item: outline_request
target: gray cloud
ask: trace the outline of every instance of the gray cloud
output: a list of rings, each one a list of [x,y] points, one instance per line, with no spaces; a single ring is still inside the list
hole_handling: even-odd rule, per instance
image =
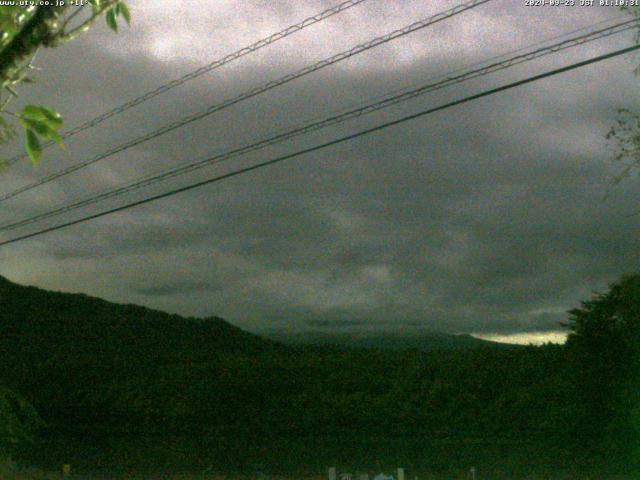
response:
[[[209,282],[195,281],[184,281],[182,282],[172,282],[161,284],[154,286],[146,286],[137,288],[133,288],[135,292],[145,296],[153,297],[158,296],[169,296],[187,293],[206,291],[212,291],[212,286]]]
[[[2,276],[48,288],[83,292],[126,303],[134,302],[187,315],[219,315],[250,330],[371,329],[492,333],[555,331],[567,310],[634,267],[639,248],[637,207],[640,189],[634,178],[604,196],[616,169],[604,136],[619,107],[638,107],[632,60],[617,59],[462,106],[240,177],[1,249]],[[0,214],[2,223],[240,144],[443,73],[617,14],[612,9],[586,8],[565,9],[561,15],[500,1],[249,101],[11,201]],[[71,126],[266,34],[327,6],[328,2],[254,2],[244,4],[241,16],[226,2],[213,2],[206,16],[185,12],[178,20],[168,18],[169,4],[133,2],[134,27],[115,36],[99,28],[81,41],[43,54],[39,60],[46,75],[23,93],[32,101],[56,105]],[[8,190],[299,67],[380,33],[455,4],[444,0],[425,10],[424,2],[373,1],[243,61],[189,83],[69,141],[67,152],[50,150],[40,170],[21,164],[2,175],[0,189]],[[295,150],[468,94],[621,46],[631,39],[613,38],[495,76],[484,78],[333,128],[106,203],[111,206]],[[185,46],[201,35],[203,40],[186,53]],[[216,43],[206,31],[217,31]]]

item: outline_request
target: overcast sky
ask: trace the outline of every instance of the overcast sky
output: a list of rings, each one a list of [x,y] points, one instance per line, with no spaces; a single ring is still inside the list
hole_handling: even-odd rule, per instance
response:
[[[638,79],[631,74],[640,57],[627,55],[470,103],[222,182],[12,245],[0,247],[0,274],[16,282],[57,290],[82,293],[193,316],[219,316],[250,331],[436,331],[477,334],[503,340],[534,341],[560,338],[558,322],[566,319],[566,311],[637,266],[640,191],[635,176],[605,194],[618,168],[605,136],[620,107],[639,108]],[[526,7],[524,0],[497,0],[322,70],[0,204],[0,223],[24,217],[245,143],[448,73],[622,14],[616,7]],[[70,127],[339,2],[311,0],[266,0],[182,2],[130,0],[134,24],[115,35],[101,24],[77,41],[37,55],[37,83],[20,88],[23,101],[54,106]],[[454,6],[457,1],[368,0],[362,4],[233,63],[190,82],[68,140],[66,150],[49,149],[39,169],[24,161],[0,175],[0,192],[7,192],[142,134],[389,31]],[[0,233],[2,240],[297,150],[540,72],[630,45],[634,34],[626,33],[421,97],[407,103],[75,212],[15,231]]]

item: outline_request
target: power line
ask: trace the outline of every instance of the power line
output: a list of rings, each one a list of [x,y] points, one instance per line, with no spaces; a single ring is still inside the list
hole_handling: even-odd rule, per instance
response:
[[[0,242],[0,246],[6,245],[54,231],[70,226],[86,222],[94,219],[188,191],[199,187],[217,182],[310,153],[366,135],[412,120],[459,105],[566,72],[628,53],[640,49],[640,44],[632,46],[569,65],[485,91],[457,100],[385,123],[320,144],[250,166],[156,195],[105,211],[90,215],[71,221],[8,240]]]
[[[597,27],[614,22],[620,22],[605,28],[613,28],[622,25],[627,22],[620,23],[623,18],[629,19],[629,14],[623,14],[617,16],[608,18],[573,30],[538,41],[516,49],[507,51],[473,63],[464,67],[454,69],[446,73],[431,77],[430,80],[449,78],[454,74],[465,71],[472,67],[478,67],[493,62],[498,62],[510,55],[514,55],[531,49],[536,47],[540,47],[554,41],[558,41],[579,33],[590,31]],[[385,92],[385,94],[370,98],[367,102],[380,99],[415,88],[423,83],[414,83],[410,86],[406,85],[400,88]],[[366,102],[361,101],[343,110],[344,111],[355,107],[355,105],[365,105]],[[640,21],[640,19],[635,19],[628,22]]]
[[[306,28],[360,4],[368,0],[349,0],[305,19],[300,22],[242,48],[195,70],[143,94],[72,129],[67,131],[62,136],[63,140],[88,129],[94,127],[110,118],[162,94],[176,87],[225,65],[296,33]],[[26,158],[26,154],[19,154],[6,161],[7,166]],[[42,148],[47,148],[56,142],[50,141],[44,144]]]
[[[350,120],[446,87],[496,72],[570,48],[636,28],[640,25],[640,20],[634,19],[591,32],[497,62],[453,76],[447,76],[438,82],[425,84],[417,88],[401,92],[362,107],[351,109],[324,119],[307,124],[261,140],[193,163],[140,179],[128,184],[40,214],[0,226],[0,231],[8,231],[21,227],[131,192],[144,187],[252,152],[296,137]]]
[[[479,6],[493,0],[471,0],[439,13],[356,46],[349,50],[342,52],[273,81],[264,84],[221,103],[213,105],[204,110],[178,120],[156,130],[120,145],[89,159],[52,174],[32,183],[0,196],[0,202],[4,201],[43,185],[64,176],[68,175],[113,155],[129,149],[196,121],[241,102],[319,70],[386,43],[432,25]]]

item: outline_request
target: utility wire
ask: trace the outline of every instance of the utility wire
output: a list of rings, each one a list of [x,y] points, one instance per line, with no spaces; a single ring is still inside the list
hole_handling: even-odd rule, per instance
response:
[[[617,27],[623,24],[622,19],[629,19],[629,14],[623,14],[596,22],[592,24],[585,26],[526,45],[513,50],[510,50],[450,71],[444,74],[437,75],[429,78],[429,81],[433,81],[446,78],[450,78],[455,74],[469,70],[469,69],[501,61],[508,57],[527,51],[537,47],[541,47],[555,41],[560,42],[561,39],[573,38],[572,35],[592,31],[596,33],[594,29],[597,27],[601,27],[605,24],[613,24],[605,28],[612,28]],[[413,89],[423,84],[423,82],[417,83],[415,82],[411,85],[404,85],[403,87],[387,91],[382,95],[371,97],[365,101],[356,102],[340,110],[342,112],[370,103],[374,100],[378,100],[383,99],[395,94]],[[640,21],[640,19],[629,20],[629,22]],[[315,119],[323,118],[316,115]]]
[[[32,183],[0,196],[0,202],[5,201],[18,195],[70,174],[104,159],[153,139],[236,104],[324,68],[411,33],[447,19],[493,0],[471,0],[427,18],[420,20],[409,25],[356,46],[349,50],[342,52],[273,81],[264,84],[221,103],[213,105],[202,111],[188,116],[135,139],[120,145],[89,159],[52,174]]]
[[[171,196],[259,169],[310,153],[388,128],[412,120],[459,105],[508,90],[553,76],[635,51],[640,49],[640,44],[638,44],[566,66],[488,90],[457,100],[385,123],[289,154],[281,156],[259,163],[166,192],[149,197],[85,217],[47,228],[8,240],[0,242],[0,247],[20,241],[108,215]]]
[[[68,204],[40,214],[0,226],[0,231],[9,231],[49,218],[128,193],[147,186],[249,153],[309,133],[350,120],[446,87],[496,72],[570,48],[636,28],[640,25],[640,20],[634,19],[591,32],[497,62],[454,76],[447,76],[438,82],[425,84],[417,88],[399,93],[361,107],[349,110],[322,120],[313,122],[235,149],[157,174],[140,179],[123,186]]]
[[[246,55],[250,54],[337,14],[360,4],[368,0],[348,0],[338,5],[307,18],[300,22],[262,39],[212,62],[143,94],[72,129],[65,132],[61,137],[65,139],[96,126],[110,118],[164,93],[176,87],[234,61]],[[26,158],[26,154],[19,154],[6,161],[7,166]],[[43,148],[47,148],[56,142],[49,141],[43,144]]]

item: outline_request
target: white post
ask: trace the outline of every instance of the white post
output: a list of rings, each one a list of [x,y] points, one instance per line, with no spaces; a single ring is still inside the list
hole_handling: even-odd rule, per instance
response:
[[[337,480],[336,472],[336,468],[334,467],[330,467],[328,470],[328,480]]]
[[[405,473],[404,468],[398,468],[397,471],[397,480],[405,480]]]

